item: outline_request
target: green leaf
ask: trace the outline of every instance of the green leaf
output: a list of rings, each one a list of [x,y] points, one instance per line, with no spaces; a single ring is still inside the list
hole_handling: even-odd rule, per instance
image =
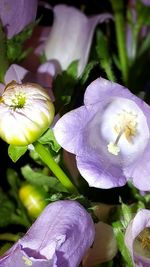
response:
[[[105,37],[103,33],[99,30],[97,33],[97,37],[96,48],[97,54],[100,60],[100,64],[101,66],[104,70],[106,74],[108,79],[114,81],[115,81],[115,77],[112,68],[112,61],[109,53],[108,42],[107,38]]]
[[[18,34],[14,36],[13,37],[13,38],[7,40],[7,57],[10,63],[16,62],[17,63],[26,58],[28,54],[32,51],[32,48],[30,48],[25,51],[23,50],[24,48],[24,43],[27,39],[31,37],[34,27],[39,23],[40,19],[35,22],[32,23],[26,27],[25,27],[23,31],[22,31]]]
[[[0,82],[4,83],[2,82],[4,82],[4,78],[7,68],[8,70],[9,63],[7,57],[7,51],[6,40],[6,36],[3,30],[2,25],[0,22]]]
[[[150,46],[150,34],[148,34],[144,40],[142,42],[140,47],[139,48],[138,55],[137,56],[139,57],[143,55],[144,53],[149,52]]]
[[[76,79],[77,78],[78,70],[78,60],[76,60],[72,62],[69,66],[66,71],[69,76],[70,74],[70,76],[75,78]]]
[[[8,182],[11,188],[11,195],[14,196],[15,199],[18,200],[18,188],[19,188],[21,183],[17,172],[14,170],[10,168],[8,168],[6,174]]]
[[[0,227],[5,227],[11,223],[12,221],[12,215],[14,212],[15,208],[13,203],[9,199],[7,195],[0,189]]]
[[[28,148],[27,146],[19,146],[9,145],[8,150],[8,154],[9,156],[13,162],[17,162],[17,161],[21,156],[25,154]]]
[[[123,217],[122,223],[125,228],[126,228],[131,220],[132,220],[133,216],[132,208],[129,206],[123,203],[121,205]]]
[[[5,243],[6,244],[2,245],[2,247],[0,247],[0,256],[3,256],[4,253],[12,247],[12,243],[7,243],[9,242]]]
[[[87,80],[89,77],[90,73],[97,64],[98,66],[99,62],[97,61],[92,61],[87,64],[83,73],[80,77],[81,84],[85,84]]]
[[[53,151],[55,151],[57,153],[61,148],[61,147],[57,142],[56,140],[52,129],[48,129],[38,140],[41,144],[49,144]]]
[[[47,186],[52,190],[56,191],[57,192],[68,192],[58,180],[57,178],[45,175],[41,172],[39,170],[37,171],[32,170],[30,166],[28,165],[27,165],[21,168],[21,170],[22,174],[27,181],[32,184],[40,186]]]
[[[63,71],[61,74],[57,75],[56,79],[54,81],[53,85],[53,89],[55,97],[55,105],[56,113],[60,112],[63,108],[64,106],[68,105],[71,101],[72,96],[74,92],[75,87],[78,81],[77,74],[77,61],[74,62],[73,61],[66,71]]]
[[[124,236],[123,227],[121,223],[119,222],[121,221],[118,221],[113,223],[113,227],[117,242],[118,247],[120,252],[124,259],[127,263],[128,265],[126,266],[130,267],[133,267],[133,265],[131,257],[129,252],[124,242]]]
[[[141,26],[146,25],[150,25],[150,7],[145,5],[140,1],[142,0],[138,1],[137,0],[136,5],[137,17],[137,21],[136,23]]]

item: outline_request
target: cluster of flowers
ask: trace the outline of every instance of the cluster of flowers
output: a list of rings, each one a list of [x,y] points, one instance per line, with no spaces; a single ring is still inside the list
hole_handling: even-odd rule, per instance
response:
[[[144,191],[150,191],[150,165],[149,161],[150,151],[150,107],[126,88],[116,83],[107,80],[100,77],[91,83],[85,91],[84,100],[84,105],[67,113],[59,119],[53,128],[56,140],[65,150],[76,155],[77,168],[84,179],[88,182],[89,186],[106,189],[125,185],[129,179],[137,189]],[[78,69],[78,76],[82,73],[87,62],[93,34],[97,24],[113,17],[109,14],[99,15],[88,18],[76,8],[59,5],[53,9],[55,17],[53,26],[45,42],[33,52],[38,53],[44,52],[48,61],[36,69],[36,75],[27,80],[31,83],[22,83],[29,72],[22,67],[13,64],[6,73],[4,81],[6,85],[1,84],[0,111],[0,137],[9,144],[19,146],[29,145],[36,141],[52,124],[54,117],[54,106],[48,92],[38,85],[30,82],[36,82],[45,87],[51,87],[55,75],[68,67],[73,60],[79,60]],[[74,201],[68,201],[64,200],[48,205],[23,238],[18,241],[0,260],[0,267],[10,266],[57,267],[55,266],[77,267],[94,241],[95,229],[92,218],[81,205]],[[141,210],[130,223],[126,231],[125,242],[131,253],[132,258],[137,266],[150,266],[150,260],[144,249],[139,253],[139,242],[144,244],[142,248],[149,249],[149,239],[144,240],[144,233],[139,241],[138,237],[141,232],[150,227],[150,210]],[[18,0],[17,16],[14,3],[9,1],[8,15],[6,17],[6,4],[4,0],[0,5],[0,16],[7,33],[7,37],[10,38],[18,33],[35,18],[37,6],[37,0],[27,1],[22,6]],[[90,259],[83,261],[83,266],[90,266]],[[76,25],[77,34],[73,35],[72,28]],[[62,52],[62,38],[63,40],[63,48],[67,50],[67,54]],[[68,34],[64,34],[67,26]],[[68,35],[72,42],[68,43]],[[28,13],[28,4],[31,8]],[[75,48],[78,43],[78,49]]]

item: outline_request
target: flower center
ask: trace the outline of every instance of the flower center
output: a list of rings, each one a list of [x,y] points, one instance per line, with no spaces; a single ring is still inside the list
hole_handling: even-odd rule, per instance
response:
[[[149,250],[150,252],[150,228],[148,227],[146,228],[139,234],[137,238],[141,243],[142,248],[145,249],[145,248]]]
[[[118,155],[119,151],[120,153],[120,148],[118,144],[121,138],[124,136],[129,143],[132,144],[133,140],[132,140],[135,135],[136,137],[137,131],[137,115],[130,111],[122,110],[121,112],[117,114],[114,127],[113,128],[113,129],[117,135],[115,141],[111,141],[107,146],[109,152],[114,155]]]
[[[23,108],[25,104],[26,100],[26,98],[24,92],[19,92],[15,93],[15,95],[11,98],[11,102],[10,107],[15,108],[15,109],[18,108]]]
[[[150,227],[146,227],[143,231],[141,231],[137,237],[135,239],[133,244],[133,248],[135,252],[139,255],[143,256],[147,258],[150,258]]]

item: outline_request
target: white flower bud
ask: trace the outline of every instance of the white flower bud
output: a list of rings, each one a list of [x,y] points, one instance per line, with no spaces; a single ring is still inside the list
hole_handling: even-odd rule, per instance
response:
[[[52,122],[54,117],[54,107],[52,101],[48,95],[41,86],[31,83],[22,84],[18,84],[14,81],[13,81],[7,85],[0,99],[0,137],[9,144],[20,146],[28,145],[32,143],[38,139],[47,129]]]

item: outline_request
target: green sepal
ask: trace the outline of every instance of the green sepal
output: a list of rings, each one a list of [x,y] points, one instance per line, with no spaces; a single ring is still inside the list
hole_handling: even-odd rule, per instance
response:
[[[28,146],[19,146],[9,145],[8,150],[8,154],[9,156],[13,162],[17,162],[20,157],[25,154],[28,148]]]
[[[133,265],[131,257],[129,252],[125,244],[124,239],[124,230],[122,225],[120,221],[117,221],[112,224],[114,232],[116,237],[118,248],[124,260],[125,261],[126,261],[128,265],[126,266],[130,267],[133,267]]]
[[[40,142],[42,144],[46,144],[50,145],[51,149],[55,152],[57,153],[61,148],[61,147],[57,142],[56,140],[52,129],[48,129],[38,140],[38,142]]]

